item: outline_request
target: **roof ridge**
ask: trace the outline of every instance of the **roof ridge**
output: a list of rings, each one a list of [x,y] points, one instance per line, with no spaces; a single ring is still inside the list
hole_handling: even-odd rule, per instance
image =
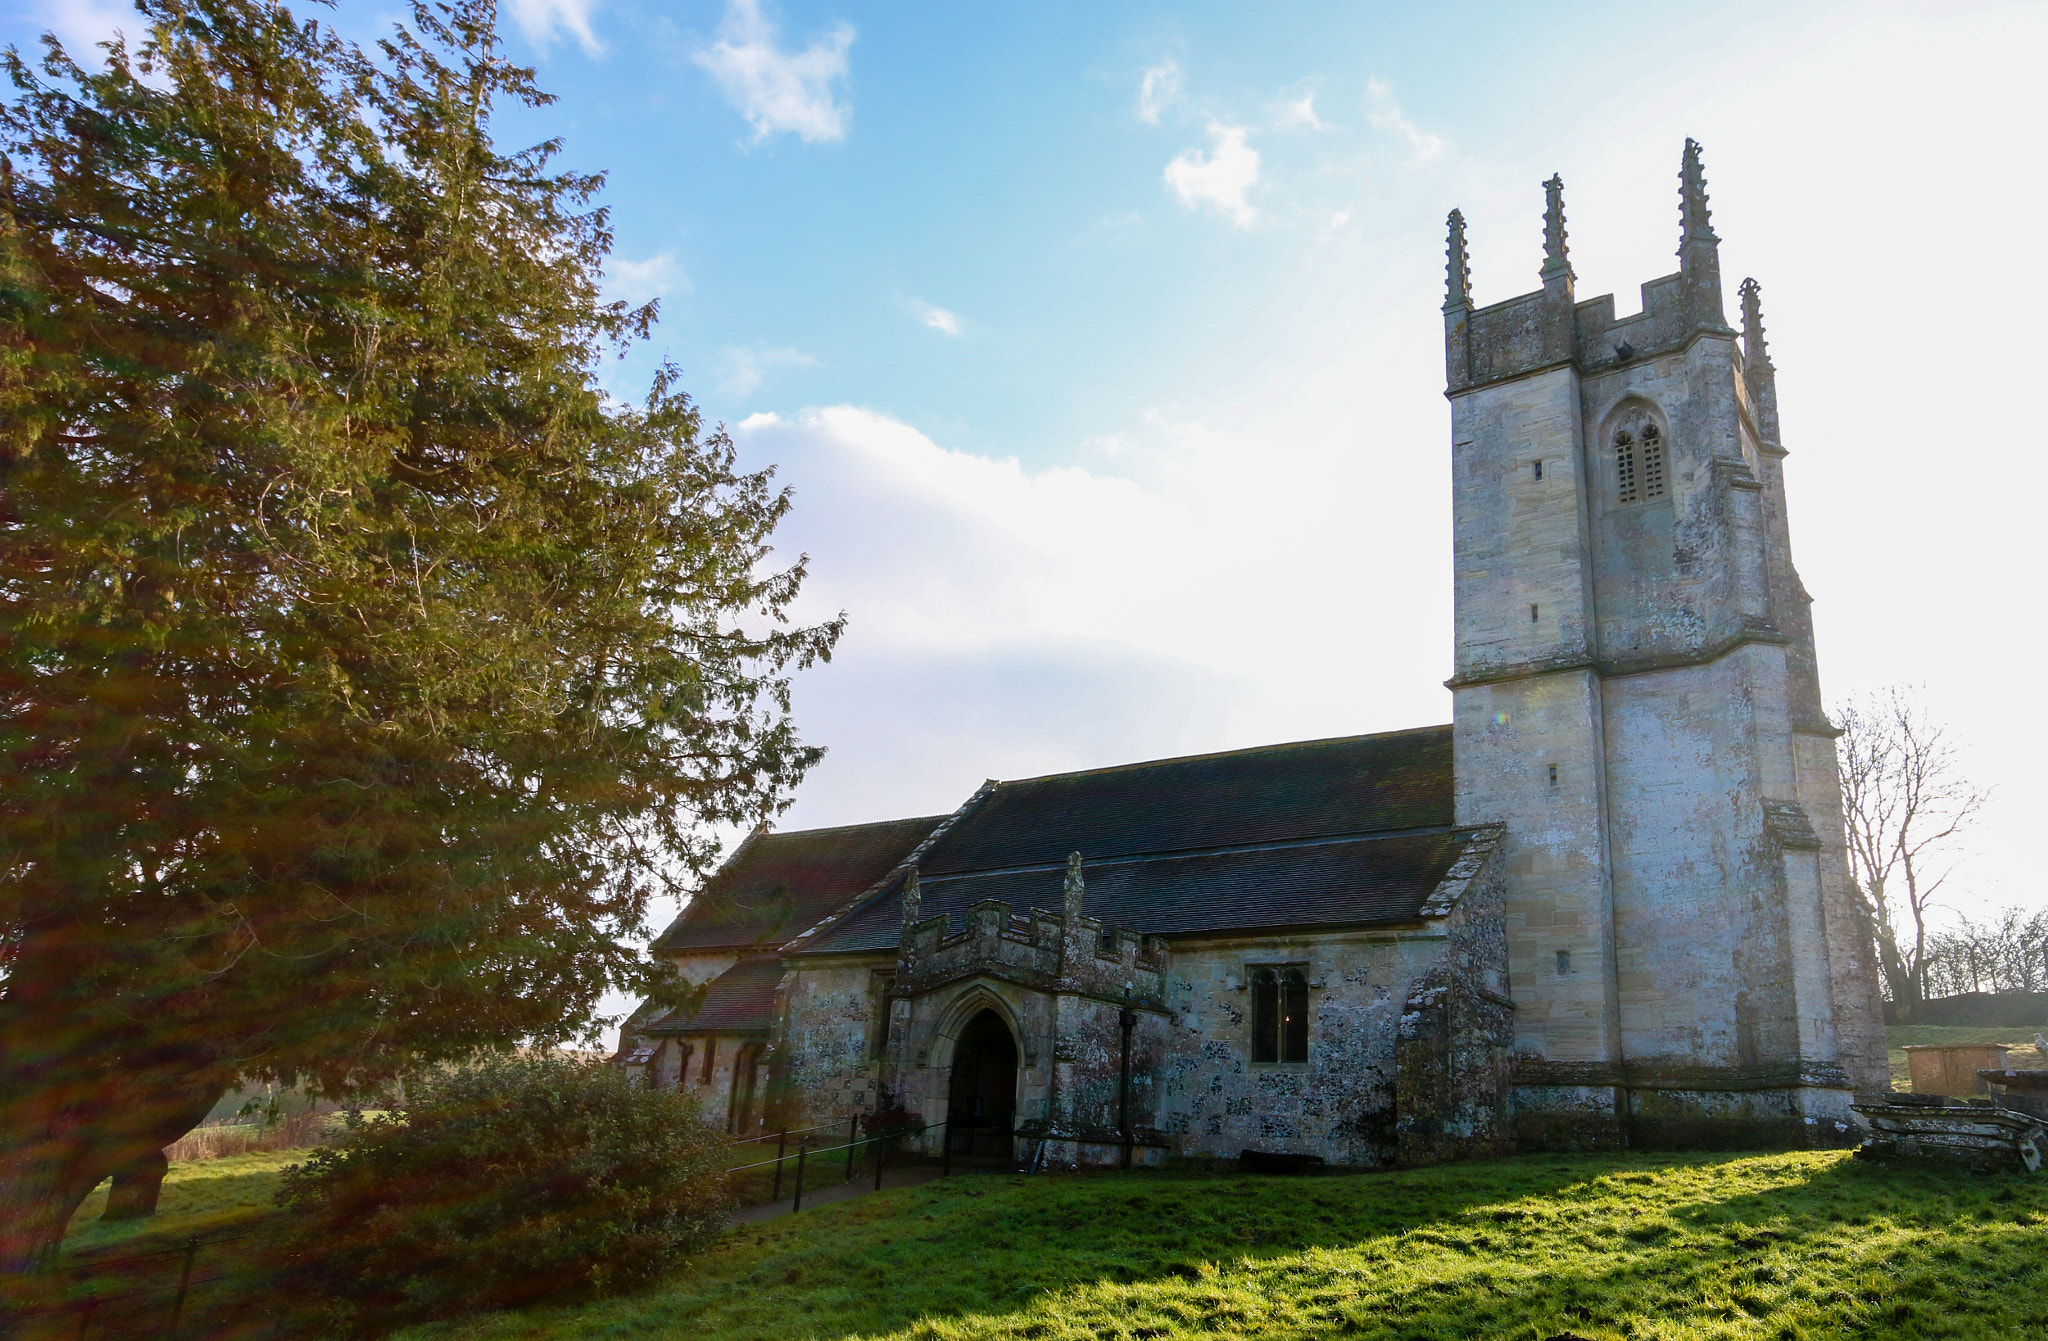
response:
[[[1448,731],[1453,728],[1451,722],[1392,730],[1276,743],[1139,761],[997,781],[996,785],[1001,787],[1060,778],[1075,778],[1167,764],[1193,762],[1266,752],[1361,741],[1433,731]]]
[[[764,836],[768,838],[796,838],[900,824],[906,825],[915,823],[936,824],[946,818],[945,814],[928,816],[910,816],[796,830],[771,830]],[[739,855],[736,849],[734,856]]]
[[[1193,859],[1267,851],[1277,851],[1371,841],[1383,841],[1454,834],[1480,826],[1445,824],[1344,831],[1330,834],[1303,835],[1292,838],[1188,848],[1163,849],[1091,856],[1082,853],[1084,868]],[[949,881],[1066,870],[1067,859],[921,874],[921,881],[928,885]]]
[[[803,943],[835,926],[876,897],[886,893],[889,887],[909,870],[914,870],[922,857],[940,839],[976,808],[998,785],[993,778],[985,781],[951,814],[942,818],[932,831],[882,877],[832,912],[783,943],[781,953],[796,953]]]

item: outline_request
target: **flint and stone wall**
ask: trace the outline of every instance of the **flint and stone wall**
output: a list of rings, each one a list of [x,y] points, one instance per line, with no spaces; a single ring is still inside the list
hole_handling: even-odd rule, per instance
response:
[[[797,1129],[898,1105],[934,1124],[946,1118],[955,1043],[984,1009],[1003,1018],[1017,1044],[1019,1155],[1043,1143],[1050,1168],[1117,1163],[1123,1156],[1118,1116],[1122,1008],[1134,1010],[1128,1103],[1136,1163],[1154,1163],[1170,1154],[1228,1159],[1247,1149],[1319,1155],[1334,1165],[1372,1167],[1504,1150],[1511,1138],[1506,1103],[1510,1026],[1498,832],[1477,834],[1416,925],[1401,928],[1161,940],[1119,930],[1105,946],[1100,922],[1039,910],[1021,918],[999,903],[978,905],[957,930],[934,918],[907,929],[905,956],[796,956],[781,989],[774,1061],[777,1124]],[[1308,1060],[1302,1063],[1252,1062],[1250,972],[1260,966],[1301,966],[1310,985]],[[891,981],[887,1042],[878,1044],[879,986]]]

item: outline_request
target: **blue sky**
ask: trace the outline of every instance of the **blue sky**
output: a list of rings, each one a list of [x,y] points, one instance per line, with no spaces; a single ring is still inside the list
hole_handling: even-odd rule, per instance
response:
[[[1920,681],[1998,797],[1957,881],[1958,905],[2045,900],[2029,848],[2048,737],[2025,677],[2039,651],[2041,432],[2029,416],[2044,354],[2041,148],[2048,7],[2040,4],[873,4],[858,0],[522,0],[506,7],[514,55],[534,62],[559,104],[501,121],[505,140],[563,135],[570,163],[609,171],[620,295],[662,299],[655,340],[610,376],[625,395],[665,356],[753,462],[775,462],[799,496],[787,546],[812,555],[811,611],[852,615],[842,655],[799,687],[806,733],[833,749],[784,827],[950,809],[982,779],[1448,719],[1450,569],[1440,312],[1444,213],[1465,210],[1482,304],[1536,287],[1543,178],[1562,173],[1579,291],[1635,309],[1637,285],[1674,269],[1677,155],[1687,134],[1702,140],[1727,284],[1759,277],[1784,406],[1795,552],[1815,606],[1829,693]],[[24,1],[5,25],[16,42],[52,24],[76,42],[122,20],[108,0]],[[343,0],[340,25],[372,36],[396,10]]]

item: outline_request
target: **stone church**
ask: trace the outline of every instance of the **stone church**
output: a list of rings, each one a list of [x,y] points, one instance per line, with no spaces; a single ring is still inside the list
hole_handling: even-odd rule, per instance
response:
[[[618,1059],[654,1083],[700,1094],[707,1119],[748,1135],[876,1116],[943,1124],[953,1150],[1062,1166],[1275,1152],[1367,1167],[1537,1147],[1816,1145],[1850,1140],[1854,1093],[1889,1088],[1874,964],[1846,863],[1834,730],[1823,713],[1807,594],[1792,563],[1774,380],[1753,279],[1740,286],[1741,332],[1729,327],[1698,145],[1682,154],[1679,270],[1643,285],[1640,313],[1617,318],[1613,296],[1576,297],[1559,180],[1548,181],[1540,289],[1481,308],[1471,298],[1463,217],[1452,212],[1444,310],[1456,550],[1452,724],[985,783],[950,814],[749,837],[653,946],[697,992],[688,1011],[643,1010],[628,1024]]]

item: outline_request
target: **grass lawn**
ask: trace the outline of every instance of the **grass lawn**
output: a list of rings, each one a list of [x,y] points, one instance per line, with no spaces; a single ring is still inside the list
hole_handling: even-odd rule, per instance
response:
[[[1974,1177],[1936,1169],[1871,1167],[1836,1151],[1762,1155],[1533,1156],[1395,1173],[1294,1179],[1147,1172],[1061,1177],[966,1175],[734,1229],[674,1283],[631,1298],[445,1323],[405,1334],[412,1341],[683,1336],[699,1341],[799,1338],[1182,1338],[1194,1336],[1448,1338],[1803,1338],[1845,1336],[1992,1338],[2048,1335],[2048,1179]]]
[[[166,1178],[155,1217],[114,1223],[100,1222],[110,1183],[104,1183],[89,1196],[71,1221],[64,1243],[66,1254],[110,1251],[113,1247],[141,1240],[173,1240],[230,1232],[233,1227],[269,1212],[282,1168],[307,1159],[308,1149],[256,1153],[172,1164]],[[162,1245],[159,1241],[139,1245],[144,1249]]]
[[[96,1341],[154,1341],[166,1335],[188,1242],[200,1240],[180,1321],[180,1335],[222,1341],[269,1341],[271,1311],[259,1304],[267,1285],[256,1272],[258,1238],[276,1219],[272,1199],[284,1166],[304,1159],[311,1151],[298,1148],[171,1164],[154,1217],[110,1224],[98,1220],[106,1204],[107,1184],[94,1191],[73,1218],[55,1271],[39,1280],[13,1331],[0,1321],[0,1335],[31,1341],[73,1341],[88,1334]]]

